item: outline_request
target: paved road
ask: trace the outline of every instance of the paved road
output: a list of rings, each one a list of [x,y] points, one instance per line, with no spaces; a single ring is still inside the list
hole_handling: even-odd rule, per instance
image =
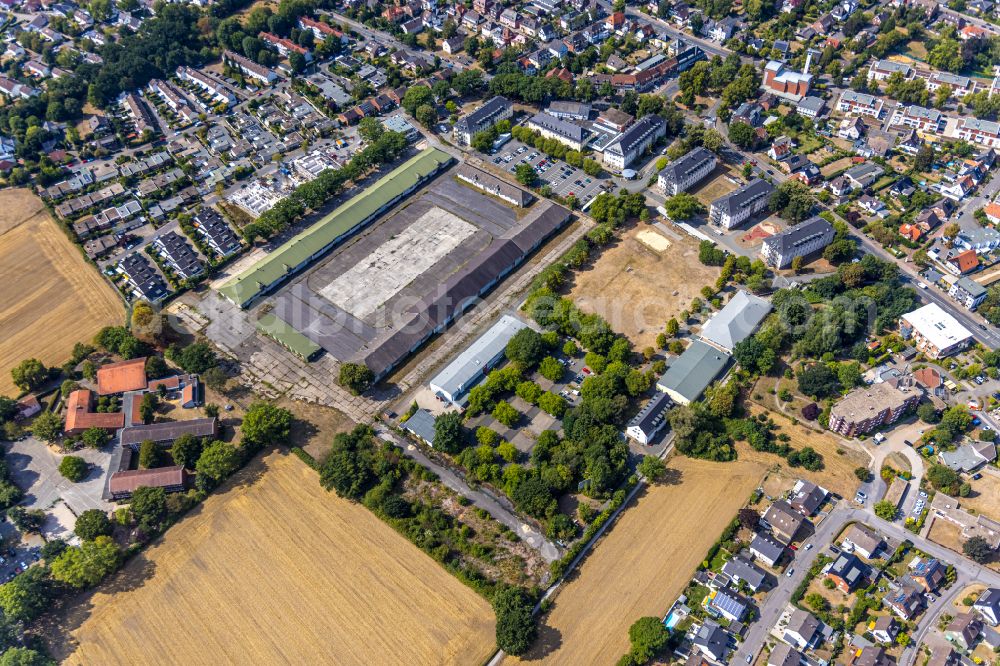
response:
[[[693,36],[678,29],[672,24],[654,15],[647,14],[639,11],[633,7],[628,7],[625,12],[627,16],[653,22],[663,29],[667,34],[674,38],[680,38],[693,43],[701,47],[710,57],[718,55],[724,58],[732,52],[717,42]],[[753,61],[749,58],[744,58],[748,63]]]
[[[418,447],[402,439],[392,432],[376,424],[376,432],[380,438],[400,448],[404,454],[438,475],[443,483],[449,488],[472,501],[476,506],[490,513],[492,517],[505,525],[516,533],[526,542],[538,551],[547,562],[551,562],[559,558],[561,554],[558,547],[546,539],[540,531],[525,523],[495,497],[484,490],[473,490],[459,475],[429,458]]]
[[[990,586],[1000,586],[1000,574],[984,567],[945,547],[913,534],[900,525],[882,520],[868,510],[857,509],[841,504],[818,526],[814,535],[804,543],[814,543],[814,548],[807,551],[801,548],[797,551],[791,577],[781,576],[775,589],[771,590],[760,609],[760,617],[750,628],[745,639],[733,658],[733,663],[744,663],[748,654],[757,655],[795,588],[804,580],[818,553],[851,521],[862,521],[898,541],[907,540],[931,556],[952,564],[956,569],[958,581],[975,581]],[[921,637],[941,606],[938,600],[931,605],[931,609],[922,616],[917,635]]]
[[[900,666],[912,666],[920,653],[919,648],[923,643],[927,634],[936,624],[937,617],[949,607],[952,601],[960,595],[968,584],[977,581],[959,573],[954,584],[947,593],[935,598],[928,606],[918,625],[916,633],[911,636],[912,643],[902,653],[898,662]]]

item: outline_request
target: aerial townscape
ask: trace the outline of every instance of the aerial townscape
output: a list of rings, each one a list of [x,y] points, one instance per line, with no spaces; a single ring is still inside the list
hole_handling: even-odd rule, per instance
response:
[[[979,0],[0,0],[0,666],[294,664],[383,665],[1000,666],[1000,4]]]

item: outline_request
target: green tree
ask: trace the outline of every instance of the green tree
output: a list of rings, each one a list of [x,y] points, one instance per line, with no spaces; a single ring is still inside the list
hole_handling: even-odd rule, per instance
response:
[[[157,531],[167,515],[166,491],[162,488],[156,488],[140,486],[132,493],[130,508],[132,516],[142,529],[149,531]]]
[[[972,560],[980,564],[987,564],[993,557],[993,551],[990,545],[984,537],[977,535],[967,539],[963,545],[963,553]]]
[[[427,128],[432,128],[437,121],[437,113],[434,108],[434,107],[428,104],[424,104],[417,108],[415,116],[416,120]]]
[[[476,429],[476,440],[480,445],[494,447],[500,442],[500,436],[497,432],[486,426],[481,426]]]
[[[30,648],[14,647],[10,647],[0,655],[0,666],[55,666],[56,662],[48,657],[44,654]]]
[[[434,427],[435,432],[434,441],[434,448],[450,454],[457,454],[466,446],[467,434],[462,422],[462,415],[458,412],[447,412],[436,417]]]
[[[825,397],[833,395],[839,391],[840,386],[838,378],[825,364],[816,363],[798,372],[797,377],[798,387],[800,392],[806,395],[817,397]]]
[[[940,419],[939,413],[936,407],[930,402],[921,402],[917,408],[917,416],[924,422],[930,424],[937,423]]]
[[[170,451],[172,459],[176,465],[180,465],[188,469],[194,469],[203,447],[203,440],[188,433],[184,433],[174,441]]]
[[[744,149],[751,149],[756,142],[756,133],[753,127],[747,123],[740,121],[730,123],[728,130],[729,139],[738,147]]]
[[[888,521],[891,521],[895,519],[897,514],[897,508],[895,503],[886,500],[882,500],[875,503],[873,510],[878,517]]]
[[[95,449],[100,449],[106,445],[111,440],[111,436],[106,429],[96,427],[92,427],[87,429],[82,433],[81,438],[83,442],[87,447]]]
[[[229,476],[240,466],[240,452],[231,444],[221,441],[213,441],[203,449],[195,465],[195,470],[200,477],[205,477],[217,483]]]
[[[551,381],[556,382],[562,378],[565,371],[564,367],[558,360],[550,356],[543,359],[539,366],[539,371],[542,376]]]
[[[93,586],[100,582],[103,578],[117,569],[121,561],[121,553],[114,541],[107,536],[98,536],[92,541],[84,541],[80,546],[68,548],[52,562],[51,569],[53,579],[79,589]]]
[[[533,611],[533,602],[523,589],[515,587],[503,587],[494,592],[493,605],[496,617],[496,636],[497,646],[506,653],[515,656],[526,654],[537,634],[537,626]]]
[[[410,115],[415,117],[418,108],[423,105],[434,105],[433,94],[430,88],[422,85],[416,85],[408,88],[401,103],[403,107]]]
[[[542,360],[546,353],[546,346],[540,334],[534,330],[526,327],[518,331],[508,342],[504,353],[508,359],[518,364],[525,369],[530,369],[534,367]]]
[[[37,437],[47,442],[52,443],[58,440],[62,432],[63,422],[55,413],[44,411],[36,417],[31,426],[32,433]]]
[[[563,416],[567,408],[567,403],[564,398],[549,391],[546,391],[539,396],[538,401],[538,405],[541,410],[560,419]]]
[[[515,172],[515,176],[519,183],[527,187],[531,187],[534,186],[537,180],[537,173],[532,165],[527,163],[517,165]]]
[[[78,482],[82,480],[86,477],[89,466],[84,459],[76,456],[67,455],[61,461],[59,467],[60,474],[72,482]]]
[[[672,318],[667,321],[665,328],[665,332],[667,336],[672,337],[676,337],[679,331],[680,326],[678,321],[676,318]]]
[[[22,361],[15,367],[11,371],[11,376],[14,384],[23,391],[30,391],[34,390],[43,384],[48,377],[48,370],[40,361],[34,358],[30,358]]]
[[[686,192],[682,192],[666,200],[664,206],[670,218],[674,220],[687,220],[697,215],[704,213],[706,209],[704,205],[694,196]]]
[[[48,608],[54,595],[54,591],[47,567],[33,566],[16,576],[9,582],[0,586],[0,606],[6,619],[13,622],[30,622],[39,616],[42,612]]]
[[[665,464],[660,458],[648,455],[643,457],[638,466],[639,473],[651,483],[655,483],[662,477],[666,470]]]
[[[501,400],[496,405],[493,410],[492,415],[496,420],[510,428],[514,426],[520,418],[520,414],[515,408],[505,401]]]
[[[656,617],[642,617],[629,628],[629,637],[631,645],[630,652],[638,665],[648,662],[660,652],[666,645],[669,639],[669,633],[661,620]]]
[[[156,393],[144,393],[140,401],[139,410],[140,416],[145,424],[151,424],[155,418],[155,414],[159,401]]]
[[[290,411],[266,401],[254,401],[245,412],[241,427],[242,438],[241,442],[243,446],[248,446],[254,449],[275,445],[282,446],[288,443],[291,433],[291,428],[294,417]]]
[[[935,489],[953,496],[957,494],[959,489],[960,481],[958,474],[946,466],[939,464],[933,464],[928,469],[926,473],[926,478]]]
[[[829,609],[829,603],[822,595],[817,592],[806,594],[804,600],[811,609],[817,612],[823,612]]]
[[[857,479],[862,482],[867,482],[870,477],[870,472],[867,467],[860,467],[855,468],[854,473]]]
[[[75,524],[74,531],[79,538],[85,541],[90,541],[95,539],[100,536],[111,536],[113,531],[113,526],[105,511],[97,509],[90,509],[81,513],[77,518]]]
[[[365,392],[371,386],[374,376],[371,370],[365,364],[352,363],[348,362],[341,365],[339,373],[339,383],[350,390],[354,395],[359,395]]]
[[[161,459],[160,450],[156,443],[150,440],[145,440],[141,442],[139,449],[138,464],[140,469],[149,469],[157,467],[161,464]]]

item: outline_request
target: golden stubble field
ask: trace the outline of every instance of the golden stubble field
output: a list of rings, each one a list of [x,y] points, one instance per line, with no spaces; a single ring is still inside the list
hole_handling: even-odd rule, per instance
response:
[[[714,285],[720,273],[720,268],[704,266],[698,261],[698,243],[678,229],[678,238],[666,238],[670,244],[663,252],[657,252],[635,237],[643,231],[662,234],[653,227],[641,224],[625,231],[615,245],[602,251],[592,267],[576,270],[573,274],[573,287],[568,296],[585,312],[599,314],[608,321],[613,329],[623,334],[640,350],[655,343],[656,335],[663,331],[667,320],[689,307],[693,298],[702,297],[700,291],[705,285]]]
[[[0,301],[0,394],[12,395],[17,392],[10,377],[10,370],[25,358],[35,357],[47,365],[60,365],[68,359],[74,343],[91,339],[101,327],[123,323],[125,314],[123,302],[93,266],[87,264],[80,252],[57,226],[40,200],[28,189],[0,190],[0,282],[4,296]]]
[[[521,660],[507,658],[504,663],[585,664],[613,664],[629,649],[628,627],[641,616],[661,616],[683,590],[710,546],[747,500],[765,472],[766,466],[755,462],[716,463],[677,456],[668,462],[668,482],[645,490],[634,505],[628,507],[564,588],[557,594],[553,608],[540,630],[540,639],[531,653]]]
[[[316,473],[293,456],[272,453],[239,474],[241,484],[212,495],[208,500],[68,615],[73,645],[54,653],[68,663],[113,665],[170,664],[480,664],[495,650],[493,611],[487,602],[363,507],[340,499],[320,488]]]

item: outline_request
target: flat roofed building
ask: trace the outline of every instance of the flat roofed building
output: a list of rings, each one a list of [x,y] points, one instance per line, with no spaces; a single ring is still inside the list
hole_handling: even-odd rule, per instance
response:
[[[778,268],[787,268],[792,262],[795,257],[805,256],[823,249],[833,241],[835,233],[831,224],[821,217],[816,216],[794,227],[765,239],[762,244],[760,253],[763,259],[768,265]]]
[[[698,399],[711,382],[721,373],[731,358],[729,354],[719,350],[699,340],[695,340],[671,365],[666,372],[657,382],[657,388],[670,396],[676,403],[686,405]]]
[[[829,429],[846,437],[852,437],[870,432],[883,425],[894,423],[911,407],[915,406],[921,399],[924,391],[915,385],[907,386],[895,380],[891,380],[867,386],[861,387],[850,392],[831,409],[829,421]]]
[[[490,369],[504,357],[506,345],[517,332],[528,327],[525,323],[513,316],[505,315],[449,364],[429,382],[430,389],[450,402],[458,404],[464,395],[487,374]]]
[[[972,333],[935,303],[931,303],[904,315],[899,320],[900,331],[904,339],[912,339],[917,349],[935,360],[959,352],[969,345],[972,339]]]
[[[604,164],[613,169],[621,170],[626,168],[659,138],[665,135],[666,128],[664,119],[660,115],[651,114],[646,116],[627,129],[616,139],[605,148],[603,155]]]
[[[527,126],[531,129],[537,131],[544,137],[554,139],[575,150],[581,150],[584,139],[583,127],[573,123],[557,118],[546,113],[537,113],[527,121]]]
[[[742,224],[758,213],[767,209],[770,197],[774,190],[773,185],[759,178],[757,178],[712,202],[710,209],[710,220],[726,229],[731,229]]]
[[[628,424],[626,428],[626,435],[645,445],[649,444],[666,425],[666,413],[673,405],[669,395],[658,391],[643,408]]]
[[[513,105],[506,97],[498,96],[491,99],[466,116],[458,120],[454,127],[454,137],[463,145],[470,145],[474,135],[491,127],[502,120],[509,119],[513,114]]]
[[[670,163],[658,174],[658,187],[664,194],[672,196],[686,191],[701,181],[713,171],[719,162],[715,154],[703,147],[699,147]]]
[[[711,345],[726,352],[731,352],[735,345],[749,337],[771,310],[770,302],[740,289],[722,309],[713,316],[703,327],[700,333],[701,339]]]

